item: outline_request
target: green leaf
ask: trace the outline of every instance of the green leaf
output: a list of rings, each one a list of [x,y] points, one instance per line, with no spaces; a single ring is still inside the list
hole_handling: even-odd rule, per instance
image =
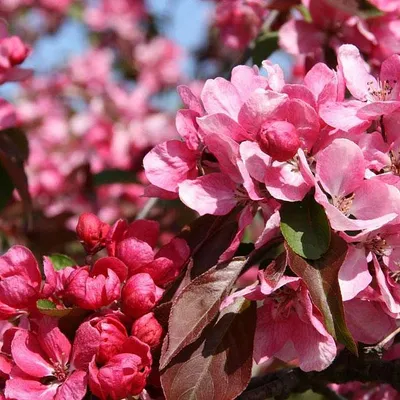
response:
[[[319,259],[328,249],[330,244],[330,226],[323,207],[314,200],[313,196],[309,194],[300,202],[288,202],[284,203],[280,211],[281,221],[281,231],[286,241],[292,250],[297,254],[305,258],[313,260]]]
[[[335,338],[355,354],[358,352],[356,343],[347,327],[345,320],[343,304],[338,277],[339,271],[345,259],[348,247],[346,242],[339,236],[335,233],[332,233],[330,247],[323,257],[315,261],[306,260],[298,255],[286,244],[286,248],[288,255],[288,263],[292,271],[304,280],[308,288],[313,302],[322,313],[327,331]]]
[[[70,266],[74,266],[78,264],[71,258],[65,255],[56,253],[49,256],[55,270],[58,271]]]
[[[275,51],[279,49],[278,40],[278,35],[279,37],[277,30],[272,32],[268,32],[263,34],[256,39],[254,47],[252,51],[252,59],[254,64],[261,66],[262,61],[266,59]]]
[[[4,167],[0,164],[0,185],[1,189],[0,200],[0,210],[1,210],[7,205],[10,200],[11,199],[14,188],[13,182],[12,181]]]
[[[39,299],[41,300],[37,300],[37,307],[38,309],[41,313],[49,316],[61,318],[69,314],[73,310],[72,308],[58,309],[57,308],[55,304],[51,301],[46,299]]]
[[[130,171],[115,169],[107,169],[109,170],[104,170],[98,173],[93,175],[93,181],[95,186],[106,185],[104,184],[125,183],[138,183],[134,172]]]

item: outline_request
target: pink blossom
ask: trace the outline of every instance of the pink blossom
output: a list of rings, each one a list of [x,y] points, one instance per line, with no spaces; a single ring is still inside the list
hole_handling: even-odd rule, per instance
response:
[[[102,400],[112,399],[117,400],[124,398],[130,395],[138,395],[144,388],[146,383],[146,379],[149,374],[152,361],[149,347],[145,344],[135,337],[131,336],[124,343],[119,353],[114,356],[103,365],[98,366],[94,357],[90,364],[89,369],[89,386],[94,395],[98,397]]]
[[[91,213],[84,213],[80,215],[76,229],[78,237],[79,237],[84,247],[88,254],[93,254],[97,252],[102,249],[105,245],[105,239],[107,235],[110,228],[108,224],[104,223],[95,215]]]
[[[150,346],[151,349],[156,349],[161,343],[164,331],[162,327],[155,317],[153,313],[149,313],[142,316],[133,322],[131,330],[131,334]]]
[[[265,0],[252,0],[248,1],[238,0],[225,0],[218,3],[215,13],[215,18],[216,26],[221,30],[221,38],[225,45],[234,49],[240,50],[246,47],[250,41],[256,37],[263,23],[263,19],[267,13]]]
[[[256,363],[262,363],[273,357],[289,362],[297,359],[301,369],[305,371],[322,370],[328,367],[336,356],[336,346],[334,340],[327,332],[320,320],[320,316],[312,304],[307,289],[303,283],[296,281],[278,288],[279,284],[275,287],[265,299],[262,307],[258,309],[254,356]]]
[[[121,282],[118,275],[120,264],[112,259],[104,267],[100,264],[106,262],[101,259],[96,262],[91,270],[87,266],[78,268],[70,274],[66,283],[65,295],[64,296],[66,300],[84,309],[94,310],[110,304],[119,298],[120,294]],[[111,268],[117,267],[116,272]]]
[[[45,317],[40,321],[37,333],[22,329],[18,329],[12,342],[11,351],[15,365],[10,374],[10,379],[6,383],[5,393],[7,398],[26,399],[34,399],[41,398],[50,400],[56,398],[71,398],[82,399],[86,393],[86,371],[76,369],[68,365],[71,355],[75,350],[76,343],[72,346],[66,337],[57,326],[57,320]],[[49,384],[41,382],[44,377],[48,378]]]
[[[125,314],[134,318],[138,318],[152,310],[156,303],[161,298],[163,290],[156,286],[150,275],[146,273],[138,273],[129,278],[122,291],[121,298],[121,306],[122,310]]]
[[[39,295],[41,280],[41,276],[37,262],[30,250],[22,246],[12,246],[4,255],[0,257],[0,318],[5,319],[25,313],[30,309],[34,308]]]

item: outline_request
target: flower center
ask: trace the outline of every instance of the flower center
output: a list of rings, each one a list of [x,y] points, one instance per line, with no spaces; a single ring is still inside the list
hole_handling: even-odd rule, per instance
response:
[[[386,240],[381,237],[378,233],[374,238],[366,242],[365,247],[370,251],[380,256],[389,256],[391,252],[391,246],[387,244]]]
[[[274,302],[274,306],[273,315],[275,319],[287,319],[295,308],[294,301],[296,297],[296,291],[286,286],[284,286],[274,291],[271,295],[271,297]]]
[[[60,383],[61,382],[66,380],[68,373],[68,368],[65,364],[58,362],[53,362],[54,374],[54,375]]]
[[[333,200],[333,205],[338,209],[345,215],[348,216],[350,213],[350,209],[355,196],[354,194],[349,195],[351,196],[343,197],[334,197]]]
[[[377,78],[377,86],[373,81],[367,82],[367,87],[368,93],[365,99],[369,102],[382,101],[394,100],[392,95],[394,88],[397,83],[396,79],[391,82],[388,80],[381,81]]]

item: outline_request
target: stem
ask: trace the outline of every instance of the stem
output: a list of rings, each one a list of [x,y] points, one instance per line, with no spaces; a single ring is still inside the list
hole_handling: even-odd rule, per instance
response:
[[[157,198],[150,198],[146,203],[143,208],[137,215],[135,219],[135,220],[144,219],[147,217],[151,210],[157,203],[159,199]]]
[[[388,335],[382,340],[374,346],[365,347],[363,351],[367,354],[371,354],[378,355],[380,359],[382,352],[384,348],[396,335],[400,333],[400,327],[398,327],[392,332]]]

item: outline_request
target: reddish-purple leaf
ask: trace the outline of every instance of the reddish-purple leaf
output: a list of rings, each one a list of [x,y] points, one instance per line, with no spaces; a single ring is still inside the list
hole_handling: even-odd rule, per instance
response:
[[[219,258],[230,245],[238,231],[238,218],[241,208],[237,207],[228,214],[223,216],[205,215],[197,219],[190,225],[184,228],[180,236],[186,240],[191,250],[193,261],[193,265],[190,276],[193,279],[206,271],[213,266],[217,264]]]
[[[343,304],[338,278],[338,274],[347,252],[347,243],[340,237],[336,234],[332,233],[330,246],[327,252],[319,259],[314,261],[306,260],[298,255],[285,243],[285,245],[288,255],[290,269],[305,281],[313,301],[323,315],[326,328],[330,334],[354,353],[357,354],[357,346],[350,332],[347,327],[345,320]]]
[[[177,357],[173,359],[170,365],[161,375],[161,383],[167,400],[232,400],[242,393],[247,386],[251,377],[253,342],[256,323],[256,304],[242,298],[223,310],[215,324],[210,325],[203,333],[200,338],[180,352]]]
[[[166,367],[173,357],[177,355],[182,349],[197,340],[204,329],[216,316],[219,310],[220,304],[231,288],[239,275],[245,263],[245,258],[237,258],[228,263],[219,264],[195,279],[190,283],[177,295],[173,301],[168,324],[169,328],[167,337],[166,337],[160,361],[160,368],[162,369]]]
[[[24,167],[24,162],[26,159],[28,150],[20,145],[16,138],[15,138],[7,131],[0,131],[0,162],[6,171],[18,192],[22,200],[27,215],[29,220],[29,225],[32,225],[32,202],[28,187],[28,182]]]

